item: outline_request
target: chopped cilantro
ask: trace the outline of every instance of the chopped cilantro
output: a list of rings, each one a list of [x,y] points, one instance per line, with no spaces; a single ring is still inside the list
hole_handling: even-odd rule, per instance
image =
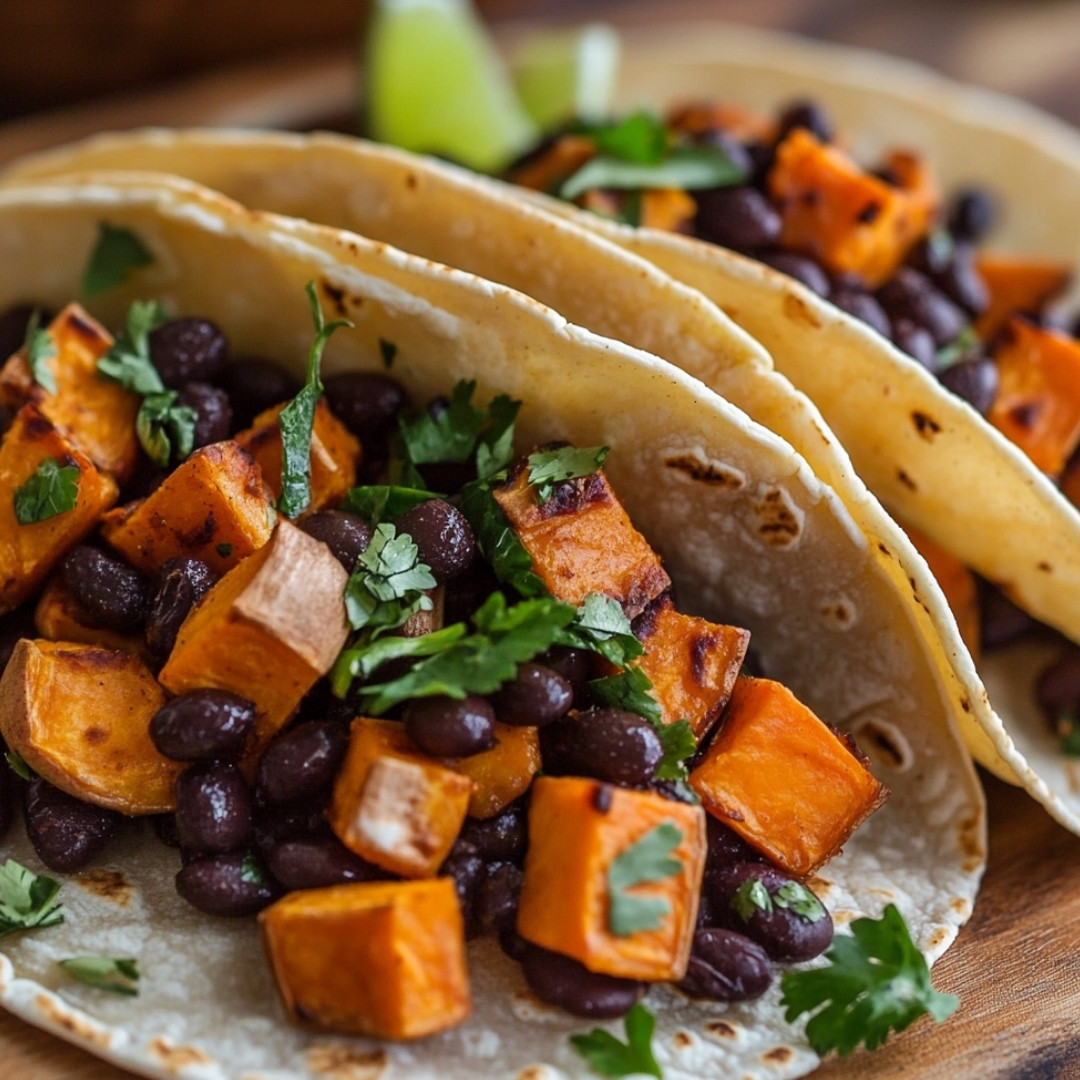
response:
[[[161,393],[166,389],[150,357],[149,334],[165,321],[164,310],[158,301],[135,301],[130,306],[125,330],[119,335],[111,348],[97,363],[99,373],[120,383],[123,388],[142,396]]]
[[[407,533],[398,534],[392,523],[382,522],[376,527],[369,545],[361,555],[345,589],[345,602],[350,625],[356,630],[367,630],[372,637],[403,625],[413,613],[423,610],[431,610],[433,605],[425,590],[434,588],[437,583],[428,566],[420,561],[417,545]]]
[[[665,159],[655,163],[638,163],[603,154],[590,159],[563,182],[558,193],[563,200],[574,200],[589,190],[598,189],[633,190],[665,188],[692,190],[734,185],[746,179],[745,170],[729,159],[720,149],[712,147],[677,147],[672,149]]]
[[[16,487],[13,494],[13,502],[16,519],[20,525],[27,525],[43,521],[71,510],[77,505],[80,482],[80,469],[75,465],[62,465],[57,459],[45,458],[37,467],[35,471],[24,484]]]
[[[662,119],[646,110],[640,110],[619,120],[582,126],[578,130],[593,141],[598,152],[626,161],[642,164],[656,164],[662,160],[668,148],[668,134]]]
[[[650,830],[613,860],[607,871],[609,898],[608,926],[615,935],[625,937],[639,931],[657,929],[670,911],[670,904],[663,897],[645,897],[629,894],[627,890],[639,884],[661,881],[680,872],[683,864],[669,855],[683,840],[683,833],[672,821],[666,821]]]
[[[304,385],[296,395],[282,410],[279,416],[282,446],[282,493],[278,501],[278,510],[287,517],[294,518],[306,510],[310,502],[311,441],[316,405],[323,392],[320,371],[321,357],[328,339],[338,328],[354,326],[349,320],[336,320],[328,324],[324,320],[314,282],[308,282],[306,288],[316,331],[316,335],[309,352],[307,372]]]
[[[656,779],[685,780],[689,777],[684,762],[697,751],[697,741],[689,722],[684,718],[669,724],[660,723],[657,727],[664,753],[655,775]]]
[[[489,564],[500,582],[513,588],[524,597],[543,596],[547,591],[542,580],[532,569],[532,559],[494,497],[489,483],[478,481],[466,485],[462,490],[459,507],[471,526],[480,552]]]
[[[971,357],[980,347],[980,339],[973,325],[968,323],[955,338],[937,351],[936,358],[936,363],[939,369],[949,367]]]
[[[632,660],[644,654],[644,648],[639,640],[634,636],[631,625],[618,602],[611,598],[594,592],[586,597],[573,622],[563,634],[560,644],[584,649],[598,653],[617,666],[624,667]]]
[[[528,479],[530,484],[536,487],[541,504],[551,498],[556,484],[575,478],[590,476],[601,467],[611,448],[605,446],[582,448],[569,446],[547,451],[541,451],[528,455],[529,470]]]
[[[244,854],[241,864],[241,880],[247,883],[259,885],[266,882],[266,872],[259,858],[253,852],[249,851]]]
[[[198,419],[198,411],[190,406],[178,404],[179,393],[173,389],[145,396],[136,415],[136,432],[143,449],[154,463],[165,469],[173,459],[184,460],[190,455],[194,446],[195,427]]]
[[[232,555],[233,545],[228,542],[220,542],[215,547],[217,554],[223,558],[227,558]]]
[[[133,271],[153,263],[155,258],[135,233],[128,229],[99,222],[98,236],[82,278],[82,293],[90,299],[123,283]]]
[[[606,1030],[597,1027],[588,1033],[571,1035],[569,1040],[574,1049],[595,1071],[603,1076],[617,1078],[637,1074],[645,1074],[662,1080],[663,1075],[652,1051],[651,1042],[656,1020],[646,1007],[639,1002],[630,1009],[623,1020],[627,1043],[623,1042]]]
[[[452,389],[451,396],[445,407],[437,410],[426,409],[416,410],[407,415],[399,415],[398,423],[408,460],[412,465],[467,462],[475,448],[477,438],[487,417],[486,412],[472,405],[471,399],[476,387],[476,381],[459,381]]]
[[[330,674],[331,685],[334,695],[344,700],[354,679],[367,681],[378,668],[390,660],[433,656],[444,651],[468,633],[465,623],[456,623],[440,630],[415,637],[387,636],[355,643],[340,654]]]
[[[608,707],[621,709],[638,714],[648,719],[658,726],[663,722],[660,706],[650,693],[652,683],[641,667],[631,666],[617,675],[591,680],[589,684],[590,691],[598,703]]]
[[[476,459],[477,475],[480,480],[493,480],[500,472],[508,467],[513,457],[513,443],[516,419],[522,403],[505,395],[497,395],[488,406],[488,422],[481,431],[476,446]]]
[[[35,308],[28,323],[24,343],[26,361],[34,381],[49,393],[57,394],[57,386],[53,372],[47,361],[57,355],[56,345],[48,331],[40,327],[41,311]]]
[[[10,857],[0,868],[0,937],[26,929],[47,927],[63,922],[64,918],[60,903],[56,898],[60,889],[59,883],[44,875],[36,875]]]
[[[884,1043],[892,1031],[901,1032],[925,1013],[940,1023],[954,1012],[959,1003],[955,996],[934,991],[926,961],[912,941],[903,919],[896,907],[890,903],[880,919],[860,918],[851,922],[851,934],[838,935],[826,955],[828,966],[784,973],[781,983],[786,1020],[790,1023],[806,1013],[813,1013],[806,1027],[807,1036],[816,1053],[823,1055],[834,1049],[842,1057],[863,1044],[871,1051]]]
[[[1061,752],[1068,756],[1080,756],[1080,718],[1074,710],[1066,710],[1057,714],[1055,721],[1055,729],[1057,733]]]
[[[433,492],[420,488],[410,488],[397,485],[364,485],[350,489],[340,507],[344,511],[358,515],[373,526],[384,520],[394,520],[416,506],[438,496]]]
[[[383,364],[385,368],[390,369],[393,365],[398,349],[396,344],[380,337],[379,342],[380,352]]]
[[[125,996],[137,996],[138,990],[136,984],[140,977],[136,960],[132,958],[113,958],[94,956],[82,956],[58,961],[58,965],[79,981],[92,987]]]
[[[32,780],[34,775],[31,769],[22,757],[16,751],[10,750],[5,754],[5,759],[10,769],[23,780],[28,781]]]
[[[773,899],[764,883],[756,877],[747,877],[740,885],[728,904],[744,923],[749,922],[758,911],[769,915],[773,910]]]
[[[825,908],[814,893],[798,882],[792,881],[782,885],[773,896],[772,900],[776,907],[788,909],[810,922],[820,921],[826,914]]]

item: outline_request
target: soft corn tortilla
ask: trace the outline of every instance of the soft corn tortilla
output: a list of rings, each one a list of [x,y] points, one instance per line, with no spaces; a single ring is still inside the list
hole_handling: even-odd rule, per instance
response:
[[[349,316],[357,327],[335,333],[326,351],[325,370],[383,369],[380,340],[398,345],[393,372],[419,401],[463,378],[477,378],[479,400],[503,391],[524,400],[518,429],[522,447],[550,437],[613,447],[605,468],[633,519],[660,551],[681,595],[701,613],[750,627],[769,674],[785,681],[823,717],[858,733],[893,796],[814,881],[840,925],[896,902],[928,959],[939,957],[970,913],[986,856],[983,798],[954,723],[962,709],[949,688],[953,675],[939,638],[923,634],[911,596],[838,499],[789,445],[679,370],[648,355],[591,334],[520,294],[349,234],[248,212],[215,194],[175,180],[46,184],[0,192],[0,307],[30,300],[56,308],[79,294],[80,276],[102,220],[134,231],[153,253],[155,262],[88,306],[109,325],[119,324],[133,298],[159,298],[171,313],[209,316],[226,329],[235,353],[277,358],[300,372],[313,334],[304,283],[317,281],[327,314]],[[0,999],[18,1014],[130,1069],[165,1078],[182,1065],[201,1078],[294,1080],[340,1076],[544,1080],[591,1075],[565,1038],[592,1025],[534,1002],[517,968],[488,941],[469,947],[475,1012],[453,1032],[404,1046],[305,1034],[282,1022],[253,922],[204,917],[178,898],[171,883],[178,856],[137,829],[90,870],[64,883],[65,924],[4,940],[0,957]],[[736,1007],[692,1002],[664,986],[652,989],[646,1001],[659,1017],[655,1049],[669,1079],[801,1076],[817,1063],[800,1030],[783,1022],[777,986],[758,1002]],[[138,999],[120,999],[65,981],[53,961],[79,953],[138,957],[144,975]],[[41,869],[24,839],[16,838],[2,852]]]

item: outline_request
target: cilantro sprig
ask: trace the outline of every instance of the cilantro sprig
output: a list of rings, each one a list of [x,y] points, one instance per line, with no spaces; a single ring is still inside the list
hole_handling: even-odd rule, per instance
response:
[[[26,361],[34,381],[49,393],[57,394],[57,386],[54,374],[47,361],[57,355],[56,345],[48,331],[41,327],[41,309],[34,309],[27,326],[24,343]]]
[[[493,495],[490,482],[476,481],[466,485],[461,494],[459,508],[472,528],[479,552],[488,562],[500,583],[510,586],[521,596],[532,597],[544,595],[547,591],[542,580],[532,569],[534,562]]]
[[[593,593],[586,596],[573,621],[560,638],[560,644],[596,652],[614,664],[623,667],[644,654],[644,646],[634,634],[629,620],[616,600],[599,593]]]
[[[125,996],[138,996],[137,984],[140,978],[136,958],[113,958],[97,956],[80,956],[57,961],[57,964],[78,981],[95,988]]]
[[[670,904],[663,897],[642,897],[626,891],[637,885],[661,881],[682,871],[682,863],[669,855],[683,840],[683,831],[671,821],[666,821],[650,830],[612,860],[607,872],[609,899],[608,926],[616,936],[627,937],[638,931],[658,928],[670,910]]]
[[[790,1022],[807,1013],[813,1013],[805,1029],[814,1051],[822,1055],[834,1050],[843,1057],[863,1043],[870,1051],[883,1044],[892,1032],[901,1032],[926,1013],[939,1023],[949,1017],[960,1004],[955,996],[934,991],[926,961],[913,942],[899,910],[890,903],[880,919],[860,918],[851,922],[851,935],[838,935],[826,955],[829,966],[785,973],[781,982],[786,1021]]]
[[[16,861],[8,858],[0,868],[0,937],[22,930],[47,927],[64,922],[64,916],[58,896],[61,887],[57,881],[45,875],[36,875]]]
[[[397,485],[364,485],[351,488],[340,505],[340,509],[358,515],[374,527],[384,520],[393,521],[418,505],[439,495],[424,488],[414,488]]]
[[[541,505],[550,499],[557,484],[568,480],[592,475],[602,466],[610,450],[607,446],[581,448],[566,446],[551,450],[538,451],[528,456],[529,467],[528,480],[536,489],[536,493]]]
[[[33,473],[23,484],[16,487],[13,493],[13,503],[16,519],[20,525],[28,525],[43,521],[69,511],[77,505],[81,474],[77,465],[63,465],[59,460],[48,458],[42,460]]]
[[[655,1018],[641,1002],[634,1004],[623,1020],[627,1042],[623,1042],[606,1030],[597,1027],[587,1033],[571,1035],[569,1040],[575,1051],[598,1073],[604,1076],[618,1078],[638,1073],[652,1076],[662,1080],[663,1075],[652,1051],[652,1038],[655,1027]]]
[[[367,630],[372,638],[401,626],[416,612],[432,609],[433,603],[426,590],[434,588],[437,583],[429,567],[420,560],[418,547],[407,533],[398,534],[393,524],[384,521],[376,526],[370,543],[361,555],[345,589],[345,603],[349,621],[354,630]]]
[[[91,298],[122,284],[131,273],[154,262],[154,256],[138,236],[127,228],[111,225],[106,222],[99,222],[97,238],[84,272],[81,285],[84,296]]]

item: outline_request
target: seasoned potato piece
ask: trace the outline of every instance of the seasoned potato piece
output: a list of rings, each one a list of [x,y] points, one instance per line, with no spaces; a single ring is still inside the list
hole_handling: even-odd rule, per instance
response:
[[[140,404],[139,396],[124,389],[119,383],[98,375],[97,362],[112,346],[113,338],[77,304],[70,304],[47,327],[55,347],[55,355],[44,361],[56,384],[56,393],[50,392],[35,382],[22,349],[11,357],[0,371],[0,403],[15,410],[33,400],[49,420],[70,434],[72,440],[99,468],[122,483],[134,471],[139,451],[134,421]]]
[[[468,804],[468,815],[483,819],[495,816],[527,790],[541,764],[538,730],[534,727],[495,723],[496,745],[489,750],[457,760],[454,768],[472,780],[474,785]]]
[[[417,750],[408,738],[402,723],[360,717],[353,721],[349,750],[336,782],[329,813],[330,824],[342,843],[362,857],[394,873],[411,878],[433,877],[446,857],[464,822],[473,785],[468,777]]]
[[[34,624],[39,634],[47,640],[96,645],[112,650],[132,652],[147,661],[150,657],[144,636],[138,633],[125,633],[91,625],[87,616],[58,575],[52,578],[40,596],[34,612]]]
[[[18,643],[0,682],[0,729],[8,745],[48,782],[84,801],[136,816],[173,810],[175,781],[184,766],[159,754],[148,735],[149,720],[165,702],[165,694],[143,662],[134,654],[88,645],[23,639]]]
[[[685,972],[691,947],[707,848],[705,817],[702,807],[671,801],[655,793],[614,787],[592,779],[542,777],[533,784],[529,815],[529,844],[518,916],[518,931],[523,937],[543,947],[573,957],[593,971],[631,979],[679,980]]]
[[[145,500],[111,511],[102,522],[102,534],[109,544],[129,562],[146,574],[153,574],[168,559],[185,555],[202,559],[221,574],[229,570],[269,540],[276,520],[272,497],[254,460],[232,440],[201,447],[176,469]]]
[[[427,881],[360,883],[293,892],[259,914],[262,938],[286,1013],[298,1023],[342,1032],[398,1040],[420,1038],[449,1028],[466,1018],[471,1006],[466,967],[463,920],[452,878]]]
[[[79,543],[94,527],[103,511],[114,503],[117,495],[116,482],[100,471],[32,402],[20,410],[0,446],[0,500],[0,613],[13,609],[35,592],[67,550]],[[14,493],[32,478],[40,465],[50,459],[62,467],[75,466],[79,471],[77,500],[73,508],[33,523],[20,524],[16,516]]]
[[[787,872],[804,877],[837,853],[856,828],[885,801],[888,792],[845,742],[780,684],[766,679],[738,679],[719,731],[701,764],[691,773],[690,782],[707,810]]]

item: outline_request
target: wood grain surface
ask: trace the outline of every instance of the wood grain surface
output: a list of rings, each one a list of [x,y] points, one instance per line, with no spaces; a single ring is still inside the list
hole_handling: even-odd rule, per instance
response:
[[[1080,1080],[1080,840],[1056,824],[1025,794],[984,774],[990,809],[990,861],[973,918],[935,970],[935,985],[960,996],[962,1008],[946,1023],[937,1027],[925,1019],[881,1050],[826,1062],[815,1075],[823,1080],[1058,1080]],[[676,0],[670,3],[589,4],[588,16],[631,22],[709,15],[789,28],[820,37],[880,48],[928,62],[945,72],[1023,96],[1080,125],[1080,4],[1073,2],[932,3],[824,0],[783,0],[751,7],[737,0]],[[353,48],[350,40],[332,47],[206,72],[191,80],[16,121],[0,128],[0,161],[99,130],[153,123],[176,125],[201,123],[299,127],[348,123],[353,101]],[[0,1011],[0,1059],[3,1080],[126,1080],[126,1074]],[[493,0],[486,7],[498,16],[583,16],[581,4]],[[0,22],[12,13],[9,0],[0,0]],[[11,50],[13,39],[0,33],[0,53]]]

